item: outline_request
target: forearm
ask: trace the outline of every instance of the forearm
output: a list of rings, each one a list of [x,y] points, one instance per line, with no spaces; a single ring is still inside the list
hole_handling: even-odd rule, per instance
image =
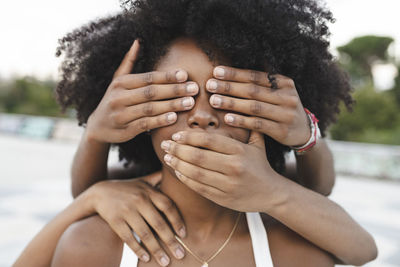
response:
[[[90,215],[94,213],[87,194],[82,194],[77,198],[66,208],[47,224],[34,238],[27,246],[13,265],[13,267],[23,267],[27,266],[34,267],[46,267],[51,265],[52,258],[59,239],[68,226],[74,222]]]
[[[331,152],[324,139],[319,139],[316,144],[313,148],[302,155],[296,156],[296,166],[298,178],[304,186],[312,190],[324,195],[329,195],[331,192],[335,182],[335,176],[333,156]]]
[[[265,212],[281,222],[311,242],[334,255],[343,262],[349,264],[359,265],[374,259],[377,253],[377,249],[373,238],[358,224],[338,205],[324,196],[307,189],[291,181],[280,176],[280,184],[273,190],[280,193],[275,195],[273,203],[266,201],[267,205]]]
[[[106,143],[97,142],[87,134],[86,130],[83,135],[77,151],[74,157],[71,170],[71,183],[72,195],[75,197],[92,185],[99,181],[107,179],[107,164],[110,145]]]

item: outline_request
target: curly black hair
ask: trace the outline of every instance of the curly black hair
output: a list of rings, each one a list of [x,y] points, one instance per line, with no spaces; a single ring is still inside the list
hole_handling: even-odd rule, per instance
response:
[[[233,67],[280,73],[293,79],[303,105],[313,112],[319,120],[320,131],[323,137],[328,126],[337,120],[341,100],[350,111],[353,103],[348,76],[339,68],[329,50],[329,32],[327,24],[334,22],[331,12],[318,2],[312,0],[138,0],[121,1],[122,11],[115,15],[99,19],[71,32],[58,41],[57,56],[63,55],[64,59],[60,68],[62,78],[56,89],[57,99],[64,109],[71,106],[75,107],[80,125],[85,124],[89,116],[98,105],[112,79],[114,73],[135,39],[140,39],[141,49],[133,73],[141,73],[151,71],[157,62],[166,52],[170,43],[178,37],[188,37],[194,40],[212,60],[226,58]],[[150,136],[143,133],[128,142],[118,144],[120,151],[120,158],[134,163],[138,168],[137,175],[143,175],[160,169],[161,165],[152,147]],[[284,154],[291,149],[265,135],[268,161],[276,172],[283,174],[285,165]]]

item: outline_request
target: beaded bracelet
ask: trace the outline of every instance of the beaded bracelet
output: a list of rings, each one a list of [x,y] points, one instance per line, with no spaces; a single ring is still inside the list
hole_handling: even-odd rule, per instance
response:
[[[314,114],[310,112],[307,108],[304,108],[304,109],[306,113],[310,124],[311,132],[311,136],[307,143],[301,146],[292,146],[289,148],[293,149],[296,155],[301,155],[303,154],[312,148],[316,143],[319,138],[321,138],[320,130],[318,126],[319,121]]]

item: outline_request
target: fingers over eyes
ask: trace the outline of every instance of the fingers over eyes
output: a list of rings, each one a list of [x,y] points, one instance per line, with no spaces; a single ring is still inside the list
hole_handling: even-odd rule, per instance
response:
[[[120,86],[124,88],[131,89],[137,88],[145,86],[152,84],[168,84],[185,82],[188,77],[187,71],[181,69],[166,72],[156,71],[144,73],[136,74],[129,74],[117,77],[113,81],[115,84],[115,86]]]
[[[242,98],[258,100],[263,102],[267,102],[273,104],[285,104],[289,102],[293,96],[291,91],[283,89],[277,90],[272,89],[268,87],[262,86],[252,83],[244,83],[227,81],[223,81],[215,79],[211,79],[207,81],[206,88],[211,93],[218,93],[224,95],[229,95]]]
[[[127,106],[134,105],[152,100],[156,100],[167,99],[185,96],[193,96],[197,94],[199,90],[197,83],[191,82],[179,84],[154,84],[139,88],[131,90],[125,91],[123,98],[123,104]]]
[[[218,66],[214,69],[213,74],[215,78],[220,79],[231,81],[245,82],[254,83],[258,84],[262,86],[269,86],[271,85],[269,81],[268,77],[266,73],[261,71],[251,70],[240,69],[226,66]]]
[[[234,81],[246,83],[254,83],[263,86],[268,87],[272,87],[274,82],[278,88],[282,88],[286,85],[292,84],[293,81],[289,78],[285,76],[277,74],[269,75],[267,72],[254,70],[244,69],[235,68],[227,66],[217,66],[213,72],[214,77],[221,80]]]
[[[151,117],[146,117],[138,119],[127,124],[121,131],[123,131],[127,133],[137,132],[139,130],[140,132],[144,132],[153,129],[169,125],[175,122],[177,118],[177,114],[173,112],[168,112],[170,113],[162,114],[157,116]]]
[[[267,103],[255,100],[239,99],[231,97],[213,94],[210,98],[210,104],[215,108],[226,110],[233,111],[244,114],[253,116],[257,116],[261,118],[264,118],[276,121],[286,121],[290,119],[291,113],[286,112],[285,108],[281,106]]]
[[[169,112],[173,112],[184,111],[190,109],[194,106],[195,100],[191,97],[185,97],[183,98],[179,98],[170,100],[162,101],[152,101],[145,103],[140,104],[127,107],[124,113],[120,115],[122,116],[121,121],[124,123],[128,123],[137,119],[145,117],[154,116],[162,114]]]

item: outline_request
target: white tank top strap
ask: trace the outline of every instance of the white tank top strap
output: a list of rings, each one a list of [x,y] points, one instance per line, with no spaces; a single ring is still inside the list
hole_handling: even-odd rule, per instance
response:
[[[246,212],[246,217],[251,239],[252,243],[253,250],[253,254],[255,259],[256,267],[273,267],[271,256],[269,251],[269,247],[267,235],[265,228],[260,215],[258,212]],[[138,264],[138,258],[128,246],[124,244],[121,262],[120,267],[136,267]],[[139,238],[135,235],[136,239]]]
[[[256,267],[273,267],[272,259],[270,254],[267,233],[259,212],[246,212],[247,222],[251,238],[253,249],[254,258],[255,258]]]
[[[120,267],[137,267],[139,259],[129,246],[125,243],[124,242],[122,256],[121,260]],[[133,234],[136,240],[140,243],[140,239],[138,235],[134,232],[132,231]]]
[[[138,263],[138,258],[126,243],[124,243],[123,247],[123,251],[121,260],[120,267],[137,267]]]

